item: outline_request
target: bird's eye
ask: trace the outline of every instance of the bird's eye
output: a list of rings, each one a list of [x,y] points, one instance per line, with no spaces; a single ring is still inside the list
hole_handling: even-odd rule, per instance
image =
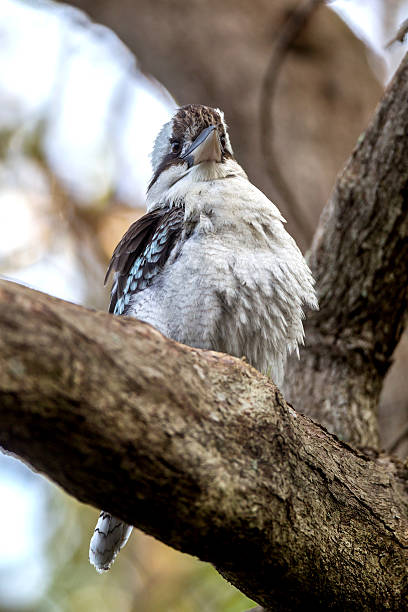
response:
[[[182,146],[180,141],[173,141],[171,144],[171,152],[174,154],[179,154],[181,150]]]

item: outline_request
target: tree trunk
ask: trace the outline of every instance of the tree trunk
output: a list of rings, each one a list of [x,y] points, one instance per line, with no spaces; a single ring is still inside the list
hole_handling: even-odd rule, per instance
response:
[[[285,387],[287,398],[340,437],[360,447],[378,447],[377,408],[384,378],[406,321],[408,294],[408,143],[407,135],[408,117],[408,61],[407,56],[382,101],[369,127],[357,146],[338,180],[315,235],[310,257],[310,264],[317,283],[320,310],[309,317],[306,323],[306,349],[301,350],[301,361],[292,360]]]

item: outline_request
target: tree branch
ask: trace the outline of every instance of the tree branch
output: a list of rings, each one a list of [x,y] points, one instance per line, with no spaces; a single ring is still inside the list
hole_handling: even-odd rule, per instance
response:
[[[306,216],[302,214],[294,194],[281,169],[275,154],[273,143],[274,137],[274,127],[272,107],[274,95],[280,70],[285,58],[294,42],[315,11],[325,0],[305,0],[292,11],[279,29],[273,42],[271,56],[263,80],[260,99],[259,110],[260,139],[266,173],[284,201],[289,212],[290,217],[296,225],[297,235],[302,237],[305,244],[309,244],[314,229]]]
[[[242,361],[227,356],[185,347],[165,338],[147,324],[85,309],[5,281],[0,281],[0,443],[49,476],[78,499],[106,509],[174,547],[213,563],[225,577],[262,605],[280,610],[309,609],[406,609],[408,590],[405,568],[408,554],[408,474],[403,466],[386,458],[372,459],[343,444],[318,425],[289,408],[272,382]]]
[[[392,354],[401,336],[406,320],[408,297],[408,105],[408,56],[406,56],[379,106],[368,129],[362,136],[338,180],[328,204],[323,212],[311,249],[310,264],[317,283],[320,311],[309,316],[306,323],[306,349],[302,350],[300,362],[292,362],[285,389],[287,398],[340,437],[358,446],[378,447],[377,408],[384,377],[390,364]]]

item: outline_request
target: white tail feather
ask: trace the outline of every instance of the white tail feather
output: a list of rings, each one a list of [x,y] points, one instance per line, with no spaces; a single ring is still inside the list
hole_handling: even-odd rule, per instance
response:
[[[95,566],[96,570],[100,573],[109,569],[119,551],[126,543],[129,537],[133,527],[123,522],[106,512],[102,511],[101,512],[90,543],[89,556],[90,563]]]

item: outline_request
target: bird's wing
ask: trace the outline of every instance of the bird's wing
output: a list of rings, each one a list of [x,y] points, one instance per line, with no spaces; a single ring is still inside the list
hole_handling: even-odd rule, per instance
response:
[[[175,207],[170,209],[155,210],[148,213],[132,224],[115,249],[105,277],[105,284],[112,270],[115,275],[111,296],[109,312],[116,314],[123,314],[132,294],[146,288],[166,263],[176,239],[180,236],[183,227],[184,217],[184,207]]]

